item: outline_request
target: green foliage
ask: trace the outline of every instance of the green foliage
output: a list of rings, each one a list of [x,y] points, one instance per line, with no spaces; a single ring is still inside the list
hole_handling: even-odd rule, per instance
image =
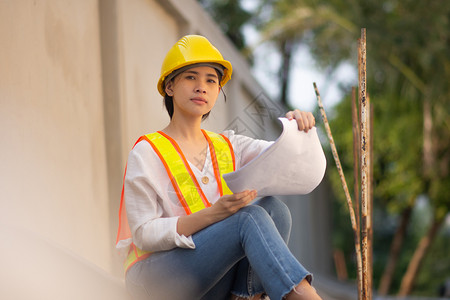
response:
[[[242,50],[246,45],[245,37],[242,31],[244,25],[249,22],[252,16],[251,13],[242,8],[241,1],[237,0],[198,0],[203,7],[210,13],[213,18],[219,25],[227,36],[228,36],[238,49]]]
[[[449,20],[450,4],[407,1],[365,1],[359,5],[360,17],[348,15],[348,10],[342,12],[355,23],[367,28],[368,88],[374,111],[374,177],[375,181],[374,198],[374,208],[379,211],[376,216],[396,216],[404,209],[414,204],[414,199],[422,193],[427,196],[431,205],[431,215],[440,220],[448,214],[450,201],[449,163],[450,139],[450,125],[444,119],[449,120],[450,95],[448,83],[444,83],[449,78]],[[340,154],[346,174],[352,175],[352,149],[351,126],[349,118],[351,110],[350,101],[347,97],[336,107],[331,125],[336,143],[340,145]],[[321,27],[315,30],[315,36],[311,41],[316,59],[334,64],[349,58],[344,51],[334,51],[335,47],[340,47],[344,44],[335,42],[342,37],[325,38],[329,29]],[[382,222],[375,221],[374,240],[374,271],[376,284],[386,260],[395,225],[387,232],[380,226]],[[434,163],[429,174],[424,171],[423,152],[424,137],[423,133],[424,121],[423,109],[424,101],[430,101],[432,106],[431,116],[433,124],[432,139]],[[393,282],[393,291],[398,287],[419,239],[419,234],[426,231],[411,227],[408,234]],[[423,295],[427,292],[433,292],[428,287],[433,279],[433,271],[427,267],[437,264],[449,264],[449,256],[432,257],[428,255],[420,275],[414,293]],[[343,195],[337,172],[330,172],[331,179],[335,192]],[[353,36],[352,31],[348,32],[342,40],[347,42],[347,36]],[[433,251],[446,251],[439,248],[437,241]],[[346,183],[353,182],[350,175]],[[449,276],[448,270],[444,276]]]
[[[423,193],[430,200],[432,216],[439,220],[446,216],[450,208],[450,156],[450,91],[448,83],[450,76],[449,27],[450,3],[406,1],[354,1],[344,9],[344,1],[315,1],[315,5],[311,7],[319,17],[325,11],[339,12],[342,18],[349,20],[346,24],[331,18],[310,28],[312,34],[308,42],[316,59],[324,66],[334,66],[349,60],[356,64],[356,39],[360,36],[359,27],[367,27],[367,86],[374,112],[374,177],[375,181],[374,198],[375,216],[384,218],[382,222],[375,222],[374,243],[374,259],[375,285],[386,260],[395,227],[395,220],[401,211],[414,204],[415,197]],[[353,185],[352,131],[350,98],[346,98],[334,108],[331,125],[350,190]],[[393,284],[394,288],[398,286],[418,241],[417,230],[412,227],[407,237]],[[431,138],[433,162],[429,172],[424,171],[423,148],[425,138]],[[330,181],[342,205],[346,206],[337,170],[329,169]],[[424,114],[423,109],[425,100],[431,103],[432,130],[424,136]],[[426,272],[420,272],[422,280],[431,280],[431,268]],[[383,228],[386,218],[394,220],[392,228]],[[417,294],[426,286],[423,282],[416,287]],[[297,7],[302,7],[308,1],[297,1]],[[428,256],[429,265],[437,262]],[[348,234],[348,242],[351,243],[353,236]],[[440,257],[448,264],[449,257]],[[343,233],[349,228],[342,228]]]

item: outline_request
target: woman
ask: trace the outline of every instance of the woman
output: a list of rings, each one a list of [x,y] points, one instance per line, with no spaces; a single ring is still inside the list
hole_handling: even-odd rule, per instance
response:
[[[272,299],[321,299],[310,285],[313,276],[293,257],[286,245],[290,234],[291,220],[289,210],[282,202],[272,197],[265,197],[251,204],[257,195],[256,191],[248,190],[233,194],[228,188],[221,175],[239,168],[269,146],[271,142],[256,140],[227,131],[221,135],[201,129],[201,123],[213,108],[222,88],[231,77],[232,66],[206,38],[192,35],[181,38],[168,53],[163,63],[158,90],[163,97],[171,122],[161,131],[155,132],[140,138],[129,155],[122,196],[118,242],[117,247],[129,249],[125,265],[127,289],[137,299],[263,299],[266,294]],[[312,114],[296,110],[287,113],[286,117],[297,121],[299,130],[309,131],[315,124]]]

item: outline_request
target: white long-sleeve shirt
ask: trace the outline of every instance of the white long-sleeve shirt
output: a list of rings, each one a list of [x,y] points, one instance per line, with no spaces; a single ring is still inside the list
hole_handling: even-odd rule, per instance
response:
[[[124,197],[129,225],[131,230],[133,243],[142,250],[155,252],[172,249],[176,247],[189,248],[196,248],[191,236],[186,237],[177,233],[177,222],[179,217],[186,214],[183,207],[177,197],[163,164],[148,142],[144,140],[138,143],[129,154],[124,185]],[[245,136],[237,135],[232,131],[226,131],[222,134],[228,137],[233,147],[235,155],[236,170],[250,161],[274,142],[256,140]],[[209,148],[198,156],[206,156],[204,167],[201,171],[190,162],[189,163],[205,195],[211,204],[215,203],[220,197],[212,165]],[[210,181],[205,185],[200,179],[206,175]]]

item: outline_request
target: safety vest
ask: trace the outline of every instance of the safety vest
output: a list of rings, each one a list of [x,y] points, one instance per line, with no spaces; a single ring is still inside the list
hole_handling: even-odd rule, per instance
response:
[[[133,147],[138,143],[143,140],[147,141],[151,146],[162,162],[175,192],[187,215],[191,214],[211,205],[202,190],[186,158],[177,143],[171,137],[160,131],[140,137]],[[235,170],[235,157],[231,142],[223,135],[203,130],[202,131],[209,145],[209,149],[215,177],[217,183],[220,196],[232,194],[221,174],[229,173]],[[124,203],[124,186],[122,191],[119,215],[119,227],[117,239],[117,243],[124,240],[131,239],[132,237],[126,215],[126,209]],[[126,259],[124,265],[126,271],[134,264],[139,261],[146,259],[152,253],[139,249],[132,242]],[[126,168],[124,178],[126,174]]]

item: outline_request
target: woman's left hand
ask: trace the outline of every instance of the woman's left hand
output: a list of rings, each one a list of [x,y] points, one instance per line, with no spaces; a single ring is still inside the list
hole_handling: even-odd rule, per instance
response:
[[[294,119],[296,120],[298,125],[298,129],[301,131],[307,132],[312,128],[315,126],[315,119],[312,113],[310,112],[306,112],[295,109],[294,111],[290,111],[286,113],[286,117],[290,120]]]

